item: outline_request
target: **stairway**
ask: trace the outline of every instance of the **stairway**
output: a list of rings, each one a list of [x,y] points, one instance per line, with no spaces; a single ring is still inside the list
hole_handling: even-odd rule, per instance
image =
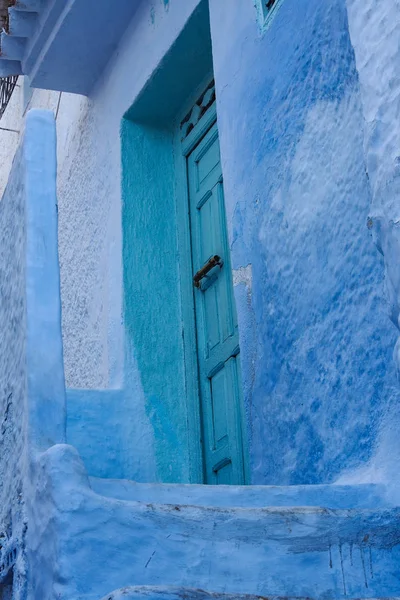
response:
[[[102,600],[310,600],[309,598],[273,596],[265,598],[256,595],[238,594],[228,594],[212,593],[201,590],[190,588],[185,588],[141,586],[137,587],[131,587],[118,590],[106,595]]]
[[[8,10],[8,27],[2,30],[0,38],[0,76],[5,77],[22,74],[22,68],[21,64],[25,56],[30,40],[33,39],[39,26],[39,19],[38,14],[43,4],[42,0],[24,0],[24,2],[10,3]]]
[[[89,479],[77,452],[72,446],[57,445],[43,454],[39,464],[30,520],[37,527],[28,529],[34,598],[49,600],[59,597],[66,600],[98,600],[111,590],[118,590],[104,598],[142,597],[144,592],[152,598],[174,598],[187,593],[181,589],[204,590],[239,598],[243,595],[330,598],[365,598],[400,595],[400,582],[398,574],[400,531],[400,509],[386,507],[380,486],[327,486],[222,488],[178,485],[168,486]],[[46,546],[50,531],[56,540],[55,553],[49,556]],[[198,592],[190,592],[185,598],[197,598]],[[319,501],[319,506],[313,506],[313,497]],[[166,594],[158,587],[167,588]]]

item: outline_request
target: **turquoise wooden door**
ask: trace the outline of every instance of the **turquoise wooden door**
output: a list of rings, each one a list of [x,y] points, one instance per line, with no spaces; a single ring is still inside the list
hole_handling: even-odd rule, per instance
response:
[[[223,184],[217,124],[215,123],[187,158],[193,277],[197,278],[194,290],[202,430],[203,452],[206,484],[245,484],[242,422],[239,347],[238,329],[232,282],[229,245],[227,236]]]

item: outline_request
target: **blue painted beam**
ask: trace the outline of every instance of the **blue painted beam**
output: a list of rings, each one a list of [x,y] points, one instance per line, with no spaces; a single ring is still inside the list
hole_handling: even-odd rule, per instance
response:
[[[132,18],[138,4],[138,0],[119,0],[117,10],[113,11],[113,18],[110,20],[110,6],[108,0],[69,0],[66,5],[59,0],[55,0],[51,8],[60,14],[51,31],[45,24],[41,32],[37,34],[31,55],[27,56],[23,64],[24,72],[29,75],[34,87],[78,93],[88,95],[91,91],[117,47],[123,34]],[[61,3],[65,5],[60,12]]]
[[[3,66],[3,74],[28,74],[34,87],[78,93],[88,95],[91,91],[117,47],[123,34],[134,14],[138,4],[138,0],[120,0],[117,10],[113,12],[113,18],[109,19],[109,3],[105,0],[51,0],[46,3],[42,0],[20,0],[14,7],[9,8],[10,26],[9,37],[3,37],[3,55],[8,58],[21,61],[22,66],[11,65]],[[25,44],[21,39],[26,38]]]

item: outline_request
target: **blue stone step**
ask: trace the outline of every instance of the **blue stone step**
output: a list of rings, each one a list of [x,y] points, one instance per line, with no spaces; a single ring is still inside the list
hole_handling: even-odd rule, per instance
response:
[[[26,45],[26,39],[18,37],[12,36],[3,31],[1,35],[1,53],[3,57],[12,60],[18,61],[22,61],[25,53]]]
[[[12,6],[9,10],[9,29],[11,35],[19,37],[28,38],[33,35],[37,24],[37,13],[19,9]]]
[[[33,512],[27,532],[31,561],[41,600],[51,600],[56,597],[78,600],[98,600],[111,590],[124,590],[120,595],[130,593],[129,586],[170,586],[210,590],[215,594],[297,597],[333,599],[395,597],[400,595],[400,508],[376,506],[384,497],[384,489],[372,486],[296,486],[292,488],[256,487],[220,487],[122,483],[88,478],[85,468],[76,450],[69,445],[51,447],[41,457],[37,469],[38,478],[32,487],[36,496],[29,499]],[[49,529],[56,541],[57,551],[62,558],[55,564],[47,549]],[[353,508],[314,506],[316,498],[326,504],[353,504]],[[359,507],[368,500],[375,502],[369,509]],[[56,586],[50,590],[48,581],[56,581]]]
[[[342,485],[329,484],[325,485],[275,486],[210,486],[200,485],[136,483],[132,481],[94,478],[90,478],[90,484],[93,490],[100,495],[121,500],[172,504],[176,503],[183,504],[205,506],[232,507],[279,507],[314,506],[334,509],[371,508],[383,508],[389,506],[385,493],[385,486],[377,484]]]
[[[0,77],[7,77],[15,75],[21,75],[22,73],[21,63],[19,61],[13,60],[8,59],[0,55]]]
[[[149,586],[136,586],[125,588],[113,592],[104,596],[102,600],[312,600],[309,598],[294,597],[284,596],[270,596],[267,598],[256,595],[239,594],[231,593],[217,593],[193,588],[177,587]]]

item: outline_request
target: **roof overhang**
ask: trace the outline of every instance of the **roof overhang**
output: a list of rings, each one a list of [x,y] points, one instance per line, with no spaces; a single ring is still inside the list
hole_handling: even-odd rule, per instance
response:
[[[1,35],[0,77],[25,74],[29,77],[32,87],[89,95],[119,43],[122,36],[133,16],[139,0],[120,0],[111,6],[110,0],[17,0],[16,5],[9,8],[9,32],[3,31]]]

